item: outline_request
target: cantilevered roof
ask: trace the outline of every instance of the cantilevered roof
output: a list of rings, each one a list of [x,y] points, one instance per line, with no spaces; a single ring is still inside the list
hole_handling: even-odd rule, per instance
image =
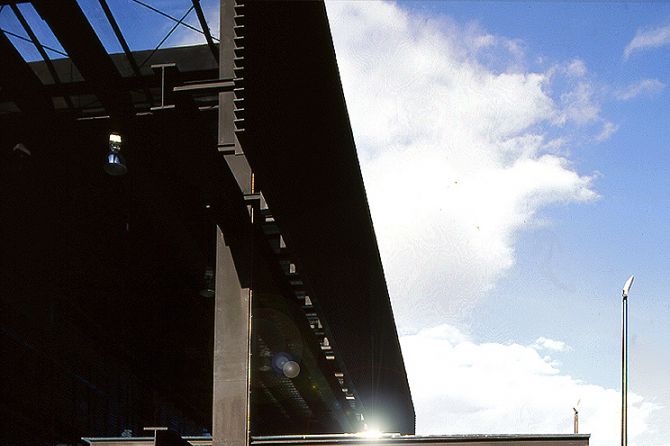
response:
[[[325,8],[322,2],[253,2],[244,5],[240,27],[244,27],[244,43],[234,55],[243,61],[244,107],[245,131],[238,137],[267,207],[261,206],[262,220],[250,225],[244,199],[216,146],[217,90],[187,88],[206,80],[217,80],[218,0],[115,1],[109,0],[14,1],[0,0],[0,57],[4,63],[0,75],[0,150],[10,151],[16,142],[30,142],[36,160],[43,159],[45,170],[63,149],[85,169],[105,155],[104,134],[123,128],[128,134],[129,185],[122,193],[144,193],[144,203],[158,202],[162,205],[141,212],[149,220],[153,211],[174,222],[157,230],[174,249],[187,272],[181,285],[198,286],[197,274],[210,259],[199,255],[186,231],[177,222],[167,196],[184,203],[196,197],[211,206],[210,217],[230,234],[253,232],[253,260],[243,259],[240,264],[259,269],[254,276],[263,290],[256,302],[267,327],[256,330],[255,353],[269,356],[298,338],[306,371],[295,381],[272,377],[257,361],[259,410],[269,422],[257,424],[259,434],[280,427],[293,434],[290,421],[302,417],[304,422],[295,426],[321,432],[334,429],[349,430],[358,426],[357,413],[388,430],[412,434],[414,430],[414,411],[334,53]],[[182,305],[174,301],[169,306],[146,305],[146,310],[167,318]],[[93,193],[98,197],[113,197],[119,187],[98,177],[93,184],[109,191]],[[106,209],[90,220],[112,222]],[[138,271],[150,268],[149,260],[138,259]],[[173,377],[186,390],[183,373]],[[140,26],[160,19],[165,26]],[[199,46],[176,46],[197,39]],[[164,79],[158,65],[169,64]],[[161,197],[162,187],[175,193]],[[165,269],[167,260],[154,259]],[[198,317],[195,313],[188,318],[194,325]],[[329,416],[335,422],[323,424]]]
[[[242,143],[257,180],[279,225],[314,301],[326,316],[335,341],[335,347],[354,383],[371,422],[404,433],[414,432],[414,411],[388,293],[344,97],[324,4],[320,2],[259,2],[246,5],[245,56],[245,128]]]

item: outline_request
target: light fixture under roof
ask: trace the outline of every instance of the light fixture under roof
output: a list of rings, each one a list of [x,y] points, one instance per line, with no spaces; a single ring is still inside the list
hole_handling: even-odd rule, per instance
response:
[[[127,174],[127,169],[124,157],[120,153],[122,140],[120,135],[116,133],[111,133],[109,136],[109,151],[107,155],[105,164],[103,167],[106,173],[112,176],[121,176]]]
[[[211,298],[215,297],[215,285],[214,268],[208,267],[204,274],[204,284],[203,288],[199,292],[200,296],[207,298]]]

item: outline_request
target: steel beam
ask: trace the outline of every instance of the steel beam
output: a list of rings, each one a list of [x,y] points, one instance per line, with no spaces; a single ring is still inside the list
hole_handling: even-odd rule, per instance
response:
[[[2,69],[0,69],[0,85],[9,98],[14,101],[21,111],[25,113],[40,113],[53,111],[53,104],[50,98],[46,93],[43,85],[39,79],[4,33],[0,32],[0,60],[2,60]]]
[[[45,85],[45,89],[50,96],[75,95],[95,94],[93,86],[83,81],[79,82],[75,81],[56,85]],[[120,83],[122,90],[126,91],[146,88],[157,85],[156,74],[151,74],[138,77],[134,77],[122,78]],[[182,73],[182,77],[190,82],[196,81],[205,83],[209,80],[217,76],[216,70],[201,70]]]
[[[11,4],[10,6],[17,18],[28,35],[33,44],[41,55],[55,84],[61,85],[61,81],[52,62],[45,49],[35,34],[16,4]],[[73,108],[73,104],[69,96],[65,95],[63,97],[69,108]]]
[[[98,0],[108,21],[113,30],[114,33],[121,46],[128,61],[136,77],[141,77],[141,73],[136,61],[116,21],[110,8],[105,0]],[[145,86],[143,90],[148,102],[151,104],[153,101],[152,96],[148,88]]]
[[[199,93],[233,91],[235,87],[235,84],[233,80],[216,80],[214,81],[191,83],[173,87],[172,91],[176,93],[181,92]]]
[[[49,0],[34,0],[33,4],[38,13],[48,24],[84,78],[93,88],[93,92],[111,116],[116,117],[127,115],[133,112],[133,107],[130,94],[121,87],[121,76],[87,19],[75,0],[63,0],[56,2]]]
[[[200,3],[200,0],[192,0],[193,5],[194,7],[199,21],[204,35],[208,45],[217,63],[219,62],[219,50],[216,46],[214,42]]]

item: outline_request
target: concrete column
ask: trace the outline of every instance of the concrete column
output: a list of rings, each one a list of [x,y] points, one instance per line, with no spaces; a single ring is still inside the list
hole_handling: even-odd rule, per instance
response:
[[[214,337],[213,446],[247,446],[249,442],[249,390],[251,321],[251,289],[241,287],[230,248],[226,244],[223,233],[217,228],[217,251]]]
[[[214,341],[213,434],[213,446],[249,446],[250,389],[249,385],[250,367],[251,311],[251,289],[242,287],[239,274],[235,266],[232,254],[221,230],[217,228],[217,250]],[[221,79],[232,79],[235,74],[235,10],[236,0],[221,0],[220,12],[219,74]],[[221,92],[219,96],[219,122],[218,149],[220,153],[234,157],[236,153],[241,152],[235,133],[235,92]]]

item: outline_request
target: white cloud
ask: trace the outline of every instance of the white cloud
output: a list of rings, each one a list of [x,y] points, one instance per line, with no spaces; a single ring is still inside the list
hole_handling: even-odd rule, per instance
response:
[[[562,341],[555,340],[544,337],[539,337],[530,347],[535,349],[539,351],[544,350],[549,350],[559,352],[563,352],[568,351],[572,348]]]
[[[567,67],[567,71],[571,76],[576,77],[582,77],[586,75],[587,71],[586,64],[581,59],[575,59],[569,63]]]
[[[596,446],[619,444],[619,423],[620,393],[616,390],[586,383],[565,374],[557,367],[550,356],[541,356],[535,347],[516,344],[478,343],[450,325],[442,325],[400,338],[417,414],[417,434],[515,433],[572,433],[573,408],[579,400],[580,433],[592,433],[590,444]],[[661,407],[629,390],[629,444],[633,446],[643,444],[643,433],[648,430],[651,415]],[[540,337],[537,341],[551,349],[567,349],[565,343]]]
[[[617,131],[619,127],[611,122],[606,121],[603,125],[601,132],[597,136],[596,134],[595,141],[602,142],[610,138]]]
[[[489,34],[482,34],[484,35],[479,35],[475,38],[473,43],[476,49],[477,48],[482,48],[489,47],[495,44],[496,40],[494,35]]]
[[[666,85],[658,79],[644,79],[637,82],[615,92],[615,97],[620,100],[625,101],[632,99],[640,95],[645,94],[649,95],[657,93],[663,90]]]
[[[650,48],[656,48],[670,44],[670,25],[669,25],[643,30],[638,29],[635,36],[624,49],[624,58],[628,59],[632,53],[638,51]]]
[[[599,120],[600,106],[593,100],[593,88],[589,82],[582,81],[577,84],[575,88],[565,92],[560,95],[560,101],[563,107],[558,116],[558,122],[562,123],[571,122],[582,125]]]
[[[547,205],[590,201],[596,198],[591,177],[579,174],[561,152],[576,132],[583,132],[602,120],[584,62],[576,59],[542,73],[524,70],[523,42],[493,35],[472,25],[460,27],[449,19],[411,15],[392,3],[334,1],[327,4],[340,71],[387,280],[399,328],[403,332],[464,317],[514,263],[514,240],[519,231],[537,225],[537,214]]]

